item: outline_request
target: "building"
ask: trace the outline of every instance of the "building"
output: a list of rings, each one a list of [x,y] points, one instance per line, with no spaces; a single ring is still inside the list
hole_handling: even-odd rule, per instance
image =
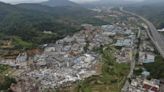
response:
[[[46,52],[52,52],[56,50],[55,47],[47,47],[43,50]]]
[[[155,62],[155,55],[151,54],[152,53],[140,52],[139,55],[140,59],[138,60],[142,63],[151,63]]]
[[[115,44],[115,46],[124,47],[124,46],[128,47],[132,46],[133,42],[131,39],[121,39],[117,40],[117,42]]]
[[[145,70],[142,72],[142,76],[146,78],[149,76],[150,76],[150,72],[149,72]]]
[[[160,81],[155,79],[151,80],[150,81],[148,80],[144,80],[143,83],[143,88],[146,90],[144,91],[153,92],[159,92],[159,87]]]

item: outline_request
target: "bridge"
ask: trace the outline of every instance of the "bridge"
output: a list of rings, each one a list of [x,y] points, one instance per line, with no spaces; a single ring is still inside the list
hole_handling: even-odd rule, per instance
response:
[[[149,37],[153,43],[160,54],[164,59],[164,36],[160,34],[152,23],[143,17],[134,13],[127,11],[124,10],[122,6],[120,9],[120,11],[121,11],[125,13],[130,14],[130,15],[135,16],[139,18],[143,21],[144,21],[147,26],[146,31]],[[129,79],[133,74],[133,71],[135,67],[135,60],[133,60],[133,62],[131,64],[131,70],[128,76]],[[127,80],[124,85],[121,92],[127,92],[127,90],[129,85],[129,81]]]
[[[164,36],[160,34],[152,23],[143,17],[134,13],[127,11],[125,11],[121,6],[120,11],[121,11],[125,13],[129,14],[133,16],[135,16],[139,18],[143,21],[144,21],[147,26],[147,30],[146,30],[149,37],[153,43],[160,54],[164,59]]]

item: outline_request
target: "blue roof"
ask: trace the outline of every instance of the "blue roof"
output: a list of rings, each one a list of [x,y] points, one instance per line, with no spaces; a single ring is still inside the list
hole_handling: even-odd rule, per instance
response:
[[[147,71],[143,71],[142,74],[142,75],[149,76],[150,74],[151,73]]]
[[[116,44],[114,45],[119,46],[131,46],[132,44],[132,43],[131,39],[126,39],[124,40],[117,40]]]
[[[153,63],[154,61],[155,60],[146,59],[142,62],[145,63]]]

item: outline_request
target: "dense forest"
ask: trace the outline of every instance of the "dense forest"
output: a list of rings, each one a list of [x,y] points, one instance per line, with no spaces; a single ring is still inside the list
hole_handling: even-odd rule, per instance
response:
[[[164,59],[160,56],[159,55],[157,56],[156,56],[155,60],[156,62],[148,64],[144,64],[144,66],[149,72],[150,70],[151,76],[149,77],[153,78],[160,79],[164,78],[164,71],[163,73],[164,67],[163,68],[164,63],[164,61],[163,63]]]
[[[12,39],[13,43],[14,43],[14,47],[21,48],[30,48],[34,46],[36,46],[40,44],[55,42],[56,40],[66,36],[66,35],[70,35],[80,30],[81,28],[80,24],[85,23],[90,23],[94,25],[102,24],[106,24],[107,23],[103,21],[94,17],[97,13],[79,6],[71,6],[51,7],[39,4],[27,4],[11,5],[3,3],[0,3],[0,31],[1,39]],[[47,33],[44,33],[44,31],[49,31],[53,32],[51,34]]]

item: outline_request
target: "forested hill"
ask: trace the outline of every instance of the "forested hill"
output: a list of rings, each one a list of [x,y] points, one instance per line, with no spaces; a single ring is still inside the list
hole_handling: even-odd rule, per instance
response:
[[[67,0],[49,0],[41,3],[42,5],[46,5],[51,7],[64,6],[77,6],[79,5],[71,1]]]
[[[164,0],[163,2],[161,1],[159,2],[156,1],[152,2],[146,3],[135,5],[126,6],[126,10],[127,9],[131,11],[141,15],[148,19],[152,22],[153,22],[154,25],[158,28],[164,28]]]
[[[94,25],[105,23],[105,22],[95,18],[93,17],[97,14],[94,12],[81,7],[68,6],[62,7],[52,7],[46,6],[39,4],[27,4],[11,5],[3,3],[0,3],[0,40],[6,38],[7,35],[9,39],[10,38],[14,38],[15,43],[16,47],[24,47],[24,44],[21,43],[26,43],[25,46],[26,48],[31,47],[31,43],[32,45],[36,45],[45,43],[54,42],[58,39],[70,34],[72,34],[75,32],[79,31],[81,23],[87,23],[96,24]],[[45,31],[52,31],[52,34],[48,34],[42,33]],[[26,45],[29,43],[30,43],[30,45]]]
[[[16,5],[16,6],[23,9],[36,11],[48,13],[46,14],[52,14],[58,16],[80,16],[82,17],[93,16],[97,13],[96,12],[89,10],[80,6],[65,6],[51,7],[45,5],[37,4],[20,4]]]

